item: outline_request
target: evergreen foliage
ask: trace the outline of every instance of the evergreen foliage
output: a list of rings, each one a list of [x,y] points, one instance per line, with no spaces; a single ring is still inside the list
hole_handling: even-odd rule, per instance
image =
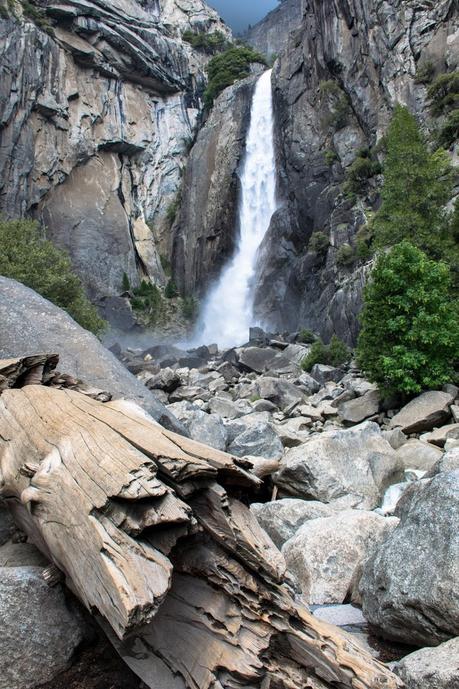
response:
[[[250,64],[255,63],[266,64],[266,59],[260,54],[251,48],[242,45],[240,46],[233,46],[211,59],[207,67],[209,82],[204,94],[204,99],[206,107],[211,107],[215,99],[223,90],[237,81],[250,75]]]
[[[187,29],[182,35],[183,40],[190,44],[195,49],[210,55],[213,55],[222,51],[227,47],[228,42],[225,36],[222,32],[218,31],[212,33],[200,32],[195,32]]]
[[[346,363],[351,359],[351,352],[344,342],[335,336],[333,336],[329,345],[325,345],[321,339],[314,342],[308,355],[302,361],[302,368],[306,371],[310,371],[315,364],[323,364],[337,367]]]
[[[452,194],[452,178],[450,162],[446,152],[440,149],[431,154],[414,117],[405,107],[397,106],[386,139],[387,151],[384,168],[384,183],[382,191],[382,204],[372,223],[376,246],[380,248],[391,246],[407,239],[434,258],[442,258],[455,249],[449,232],[447,215],[445,207]]]
[[[96,309],[89,301],[79,278],[73,271],[69,257],[66,252],[58,248],[51,242],[45,239],[37,223],[31,220],[0,221],[0,275],[14,279],[24,284],[66,311],[83,327],[95,333],[101,332],[105,326]]]
[[[425,389],[432,389],[451,381],[459,355],[459,338],[458,305],[450,296],[450,271],[445,263],[431,260],[425,253],[405,240],[391,249],[389,253],[380,255],[364,293],[364,306],[361,316],[361,331],[358,343],[357,356],[359,364],[369,378],[378,384],[385,393],[416,394]]]
[[[306,344],[311,344],[315,342],[317,338],[311,330],[303,328],[304,329],[301,329],[298,335],[298,342]]]
[[[163,296],[159,288],[155,285],[146,280],[142,280],[141,285],[133,290],[133,297],[131,300],[131,307],[137,312],[144,324],[154,328],[161,320],[164,314],[164,303]]]
[[[316,253],[320,256],[325,256],[328,250],[329,244],[329,238],[324,232],[320,231],[315,231],[311,236],[309,242],[308,249]]]

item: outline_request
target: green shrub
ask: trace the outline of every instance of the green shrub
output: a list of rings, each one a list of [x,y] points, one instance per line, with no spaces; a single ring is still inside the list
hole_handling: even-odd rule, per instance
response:
[[[167,208],[166,213],[166,217],[171,227],[175,222],[180,205],[181,199],[181,195],[178,193],[175,199],[171,202]]]
[[[306,329],[302,328],[304,329],[301,329],[298,335],[298,342],[306,344],[311,344],[315,342],[317,338],[311,330]]]
[[[309,241],[308,250],[316,253],[322,256],[324,256],[328,250],[329,244],[329,238],[324,232],[320,231],[315,231],[311,236]]]
[[[431,154],[414,117],[405,107],[397,106],[386,137],[387,151],[384,167],[384,182],[381,194],[382,200],[381,206],[372,223],[376,246],[383,248],[394,245],[405,239],[422,249],[434,258],[440,258],[451,250],[445,206],[452,196],[452,175],[450,161],[445,151],[441,149]]]
[[[183,40],[190,44],[197,50],[212,55],[222,51],[227,47],[228,42],[224,34],[219,31],[213,33],[199,32],[194,32],[190,30],[186,30],[182,35]]]
[[[353,265],[355,261],[355,252],[353,247],[350,244],[346,243],[338,248],[336,259],[337,265],[341,267],[348,267]]]
[[[131,288],[130,281],[128,276],[124,271],[122,281],[122,292],[129,292]]]
[[[324,158],[327,165],[331,167],[339,158],[338,154],[332,149],[327,149],[324,153]]]
[[[458,105],[459,99],[459,71],[439,75],[432,83],[428,90],[428,97],[431,103],[431,111],[434,116],[438,116],[445,114]]]
[[[359,153],[351,165],[346,169],[346,178],[343,187],[344,194],[350,195],[357,194],[355,195],[363,194],[367,189],[369,180],[382,172],[382,167],[380,163],[371,157],[367,148]]]
[[[342,90],[340,86],[337,81],[333,80],[324,80],[319,83],[319,91],[322,98],[329,96],[339,97],[342,93]]]
[[[169,279],[165,289],[165,297],[168,299],[172,299],[178,296],[178,291],[177,287],[175,283],[172,279]]]
[[[303,360],[301,366],[306,371],[310,371],[315,364],[323,364],[338,367],[348,362],[351,357],[351,352],[344,342],[335,336],[333,336],[329,345],[325,345],[321,339],[314,342],[309,353]]]
[[[422,251],[406,241],[394,246],[389,253],[380,256],[373,271],[371,279],[364,292],[364,306],[361,316],[361,331],[358,342],[357,355],[359,364],[369,378],[380,385],[383,391],[388,394],[398,393],[413,394],[440,386],[452,379],[459,352],[458,302],[452,300],[449,293],[450,281],[449,267],[444,263],[433,261]]]
[[[36,24],[40,28],[44,31],[52,35],[53,33],[53,29],[46,14],[45,10],[41,7],[36,5],[28,0],[21,0],[24,16],[28,19]]]
[[[197,317],[199,306],[198,302],[196,298],[191,296],[192,297],[184,297],[182,300],[182,314],[184,318],[190,321],[194,321]]]
[[[427,60],[417,65],[415,79],[415,83],[420,84],[426,84],[431,83],[435,74],[435,65],[433,61]]]
[[[45,239],[37,223],[31,220],[0,221],[0,275],[14,279],[31,288],[67,312],[83,327],[95,333],[100,333],[106,325],[99,315],[95,307],[89,301],[79,278],[73,271],[69,256],[66,252],[58,248],[51,242]]]
[[[131,300],[131,305],[141,318],[145,325],[152,327],[156,326],[161,320],[164,314],[164,302],[162,293],[157,286],[146,280],[142,280],[141,285],[133,290],[133,297]]]
[[[246,46],[233,46],[222,53],[212,58],[209,63],[207,69],[209,81],[204,94],[204,102],[207,107],[211,107],[215,99],[223,90],[237,81],[250,75],[250,64],[255,63],[266,64],[266,60],[261,54]]]
[[[448,149],[459,139],[459,109],[448,114],[438,133],[438,145]]]
[[[160,254],[160,262],[165,275],[168,277],[170,277],[172,273],[172,269],[170,260],[169,259],[166,255],[162,254]]]

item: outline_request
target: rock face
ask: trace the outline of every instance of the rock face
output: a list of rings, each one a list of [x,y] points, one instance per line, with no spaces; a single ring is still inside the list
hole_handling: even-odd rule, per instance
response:
[[[72,656],[84,635],[84,629],[79,621],[71,612],[66,605],[64,594],[61,586],[50,588],[41,577],[41,569],[34,567],[14,567],[0,569],[0,632],[2,640],[2,652],[0,658],[0,688],[5,689],[28,689],[48,681],[67,668]]]
[[[459,689],[459,638],[455,638],[434,648],[424,648],[405,657],[395,666],[394,670],[404,682],[407,689]]]
[[[270,59],[279,54],[285,49],[290,32],[300,27],[302,18],[302,0],[282,0],[280,5],[268,14],[264,19],[248,30],[244,38],[247,43]]]
[[[238,173],[245,148],[245,140],[250,118],[251,103],[256,77],[249,77],[243,81],[227,89],[218,97],[208,120],[197,136],[197,140],[190,153],[184,180],[179,217],[173,229],[173,271],[179,286],[187,294],[195,292],[202,294],[219,272],[235,248],[235,241],[238,234],[237,217],[239,182]]]
[[[375,547],[379,545],[399,521],[392,518],[387,519],[374,513],[357,510],[347,510],[325,518],[317,518],[305,523],[290,540],[285,543],[282,550],[288,568],[296,577],[309,604],[343,603],[357,587],[361,564]]]
[[[274,68],[273,76],[280,191],[285,204],[275,216],[262,246],[255,306],[259,317],[275,328],[293,330],[303,326],[318,332],[327,340],[334,332],[349,343],[355,341],[358,329],[357,317],[368,268],[356,260],[343,261],[339,250],[347,245],[354,246],[357,229],[366,223],[366,209],[375,208],[377,179],[370,180],[355,206],[341,193],[343,180],[359,149],[374,146],[385,132],[393,105],[397,102],[408,105],[428,128],[434,126],[429,116],[425,85],[415,82],[416,69],[431,60],[437,72],[457,69],[459,52],[458,15],[457,3],[451,0],[426,3],[370,0],[366,2],[309,0],[301,3],[303,16],[300,28],[292,33]],[[325,238],[324,250],[316,251],[310,241],[314,232],[322,232]]]
[[[370,623],[379,629],[384,636],[414,645],[437,645],[459,634],[459,594],[457,588],[459,573],[459,470],[437,475],[428,483],[414,492],[400,514],[401,520],[400,524],[365,565],[361,585],[364,614]]]
[[[60,370],[83,380],[87,383],[111,392],[116,397],[124,397],[133,399],[143,406],[154,418],[173,430],[184,429],[168,410],[156,400],[152,393],[125,368],[99,341],[95,336],[82,328],[65,312],[30,289],[13,280],[0,277],[0,321],[2,325],[0,332],[0,358],[18,357],[50,351],[60,353]]]
[[[281,490],[291,495],[322,501],[327,503],[338,500],[343,501],[346,506],[358,507],[362,509],[372,509],[378,506],[384,490],[399,470],[399,462],[393,449],[383,437],[377,423],[367,422],[351,429],[326,432],[287,452],[281,463],[279,472],[275,475],[274,480]]]
[[[91,0],[37,3],[36,15],[42,15],[41,27],[30,20],[30,13],[21,17],[20,2],[0,24],[0,61],[5,70],[0,99],[0,120],[3,128],[0,161],[0,212],[9,218],[31,213],[46,224],[51,240],[70,251],[71,259],[93,299],[119,293],[124,272],[135,285],[144,274],[161,283],[165,278],[159,259],[159,244],[167,252],[169,239],[164,236],[170,225],[167,210],[176,199],[180,184],[181,172],[196,123],[204,80],[203,69],[206,58],[181,39],[183,30],[230,33],[213,9],[200,0],[156,2]]]

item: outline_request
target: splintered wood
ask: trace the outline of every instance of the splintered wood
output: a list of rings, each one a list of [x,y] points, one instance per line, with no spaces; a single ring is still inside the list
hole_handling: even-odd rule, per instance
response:
[[[38,384],[46,369],[56,363],[46,358],[33,365],[0,362],[4,382],[0,402],[0,490],[18,523],[66,577],[67,582],[88,609],[104,619],[122,656],[152,689],[323,689],[328,687],[362,689],[396,689],[400,681],[347,635],[313,617],[294,597],[284,581],[284,559],[245,506],[235,496],[256,490],[260,480],[249,472],[247,463],[165,430],[132,403],[119,401],[104,404],[75,390]]]

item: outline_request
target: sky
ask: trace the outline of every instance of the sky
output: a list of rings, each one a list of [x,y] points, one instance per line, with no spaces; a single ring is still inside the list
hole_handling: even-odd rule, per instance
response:
[[[208,4],[216,9],[222,17],[231,27],[236,34],[245,30],[249,24],[255,24],[267,14],[271,10],[278,5],[278,0],[207,0]]]

